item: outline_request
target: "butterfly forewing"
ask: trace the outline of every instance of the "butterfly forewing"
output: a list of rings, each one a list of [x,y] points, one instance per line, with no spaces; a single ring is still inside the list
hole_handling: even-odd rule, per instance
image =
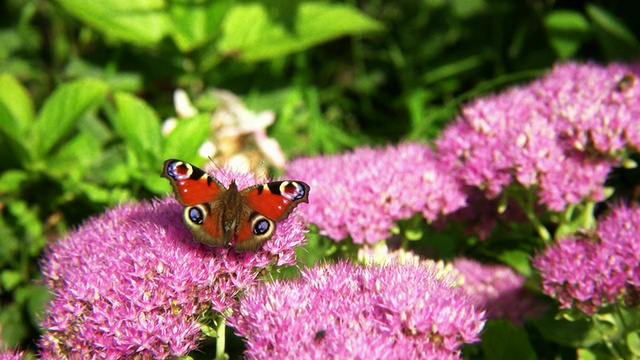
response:
[[[211,201],[226,191],[223,185],[216,180],[201,169],[183,161],[172,159],[164,161],[164,168],[162,176],[168,179],[172,185],[177,199],[181,204],[187,206],[200,204]]]
[[[249,206],[261,214],[274,221],[280,221],[287,217],[296,205],[302,202],[308,203],[309,186],[304,182],[285,180],[281,181],[272,182],[250,188],[247,195]]]

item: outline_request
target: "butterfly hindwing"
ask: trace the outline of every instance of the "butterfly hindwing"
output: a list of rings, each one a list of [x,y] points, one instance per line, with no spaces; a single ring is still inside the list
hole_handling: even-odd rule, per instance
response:
[[[292,210],[301,202],[308,203],[309,186],[305,183],[297,181],[286,180],[284,181],[277,181],[259,185],[243,190],[246,194],[248,201],[250,207],[259,213],[274,221],[280,221],[287,217]]]
[[[277,181],[251,187],[246,189],[241,192],[246,197],[248,208],[252,210],[247,219],[239,224],[235,248],[239,251],[254,250],[273,235],[275,231],[277,222],[285,219],[297,204],[301,202],[308,202],[309,185],[296,181]]]

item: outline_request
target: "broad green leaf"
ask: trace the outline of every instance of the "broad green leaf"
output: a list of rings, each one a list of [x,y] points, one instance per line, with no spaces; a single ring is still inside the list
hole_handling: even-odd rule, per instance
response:
[[[638,40],[622,21],[612,15],[603,9],[592,4],[587,4],[585,9],[588,16],[593,24],[595,34],[599,41],[601,46],[610,60],[625,59],[632,60],[637,58],[639,54],[639,50],[640,46]]]
[[[184,52],[189,51],[199,46],[212,39],[220,30],[220,26],[224,16],[231,5],[232,0],[193,0],[191,1],[185,0],[169,2],[169,12],[173,21],[174,29],[172,35],[178,47]]]
[[[27,287],[27,291],[29,295],[28,297],[26,306],[31,319],[32,324],[35,326],[40,326],[41,322],[44,317],[48,302],[52,299],[52,295],[47,287],[43,285],[37,284],[31,284]]]
[[[21,191],[23,185],[29,180],[29,174],[22,170],[7,170],[0,173],[0,194],[7,193],[16,193]]]
[[[17,287],[20,283],[28,279],[24,279],[22,273],[18,271],[14,270],[5,270],[0,273],[0,289],[7,291],[11,291]]]
[[[11,303],[0,307],[0,327],[5,330],[2,333],[2,337],[4,341],[4,345],[8,348],[13,348],[28,335],[28,330],[23,317],[23,312],[19,305],[15,303]],[[6,331],[6,329],[10,329],[12,331]]]
[[[368,17],[354,8],[343,4],[306,1],[298,4],[292,9],[284,11],[276,5],[256,2],[244,3],[239,3],[229,10],[223,24],[223,36],[219,43],[218,48],[220,52],[238,57],[247,61],[256,61],[278,57],[306,49],[320,43],[344,36],[382,30],[382,24]],[[288,15],[278,16],[283,13]]]
[[[609,352],[600,350],[592,349],[578,348],[576,351],[577,359],[582,360],[618,360],[620,359],[614,356]]]
[[[75,175],[79,181],[82,176],[92,164],[95,159],[100,156],[102,150],[97,140],[85,132],[80,132],[78,135],[73,137],[70,141],[66,143],[51,157],[47,161],[46,172],[57,178],[67,178]]]
[[[192,162],[197,160],[198,150],[210,135],[210,114],[200,114],[191,118],[179,120],[176,126],[166,137],[164,142],[163,159],[176,158]]]
[[[529,260],[530,254],[524,251],[518,250],[511,250],[500,253],[498,257],[501,261],[510,266],[520,273],[526,276],[531,276],[532,271],[531,266]]]
[[[119,134],[123,137],[140,158],[146,162],[146,165],[150,165],[159,158],[161,151],[161,134],[160,119],[152,108],[142,100],[128,93],[117,92],[114,97],[117,110],[117,114],[112,118],[114,127]]]
[[[588,38],[590,29],[589,23],[580,12],[568,10],[557,10],[549,13],[544,19],[544,23],[549,39],[550,44],[554,49],[560,59],[566,59],[574,55],[584,41]]]
[[[13,167],[31,163],[32,150],[34,143],[27,135],[27,130],[34,120],[34,113],[33,104],[30,99],[28,93],[16,79],[9,75],[0,75],[0,154],[2,154],[0,161],[0,166]]]
[[[627,335],[627,345],[631,353],[635,355],[636,356],[640,356],[640,336],[638,332],[632,332],[628,334]]]
[[[13,133],[17,136],[24,136],[26,129],[33,123],[35,111],[33,103],[27,90],[12,76],[8,74],[1,74],[0,79],[0,103],[4,105],[11,116],[10,118],[0,117],[0,130]]]
[[[60,141],[66,135],[70,132],[81,118],[84,113],[94,108],[102,102],[106,95],[108,88],[106,84],[98,80],[92,79],[84,79],[62,85],[46,100],[36,122],[35,132],[34,136],[37,141],[39,155],[44,155]]]
[[[537,359],[536,354],[528,338],[525,330],[507,321],[501,320],[499,321],[491,321],[486,324],[482,334],[482,341],[481,345],[484,351],[485,359],[496,359],[505,360],[509,359],[520,360],[533,360]]]
[[[598,326],[591,321],[583,317],[574,320],[558,319],[552,314],[548,312],[539,318],[531,320],[545,339],[560,344],[573,347],[589,347],[602,342],[603,336],[611,338],[615,338],[619,336],[619,328],[615,327],[608,327],[606,323]]]
[[[70,13],[106,35],[141,45],[152,45],[158,43],[168,32],[170,28],[170,23],[165,10],[165,2],[161,0],[120,0],[98,1],[68,0],[58,0],[57,3]]]
[[[203,334],[208,337],[213,338],[217,338],[218,336],[215,328],[207,325],[201,325],[201,327],[200,329]]]
[[[162,169],[161,164],[158,167],[158,172],[152,176],[148,176],[143,178],[143,184],[146,189],[155,194],[159,195],[163,195],[167,194],[170,188],[169,184],[166,179],[160,177],[159,175]]]
[[[10,109],[4,103],[0,103],[0,154],[3,154],[0,158],[0,168],[4,167],[8,168],[17,167],[21,165],[31,164],[31,159],[33,154],[32,149],[34,144],[33,140],[18,131],[19,125],[19,120],[13,116]]]

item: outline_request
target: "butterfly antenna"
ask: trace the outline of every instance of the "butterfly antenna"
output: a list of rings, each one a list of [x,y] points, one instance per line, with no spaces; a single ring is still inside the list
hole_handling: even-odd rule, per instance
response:
[[[213,167],[216,171],[219,176],[222,176],[226,178],[226,180],[230,181],[233,180],[229,178],[228,174],[228,170],[222,167],[210,156],[208,156],[208,158],[211,163]]]

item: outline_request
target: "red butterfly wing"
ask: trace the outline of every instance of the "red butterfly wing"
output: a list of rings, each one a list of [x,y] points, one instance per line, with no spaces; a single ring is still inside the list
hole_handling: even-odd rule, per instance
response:
[[[216,180],[201,169],[190,164],[176,159],[169,159],[164,162],[163,172],[161,176],[168,179],[173,187],[176,198],[183,206],[191,206],[206,203],[211,201],[226,191],[223,185]]]
[[[309,186],[305,183],[297,181],[276,181],[253,187],[245,190],[249,206],[259,213],[276,222],[285,219],[294,208],[301,202],[308,203]]]
[[[184,206],[183,215],[183,221],[192,233],[196,241],[215,246],[224,246],[228,245],[222,229],[222,214],[219,209],[220,203],[224,200],[224,195],[227,191],[224,186],[201,169],[183,161],[173,159],[165,160],[162,176],[169,179],[178,202]]]

